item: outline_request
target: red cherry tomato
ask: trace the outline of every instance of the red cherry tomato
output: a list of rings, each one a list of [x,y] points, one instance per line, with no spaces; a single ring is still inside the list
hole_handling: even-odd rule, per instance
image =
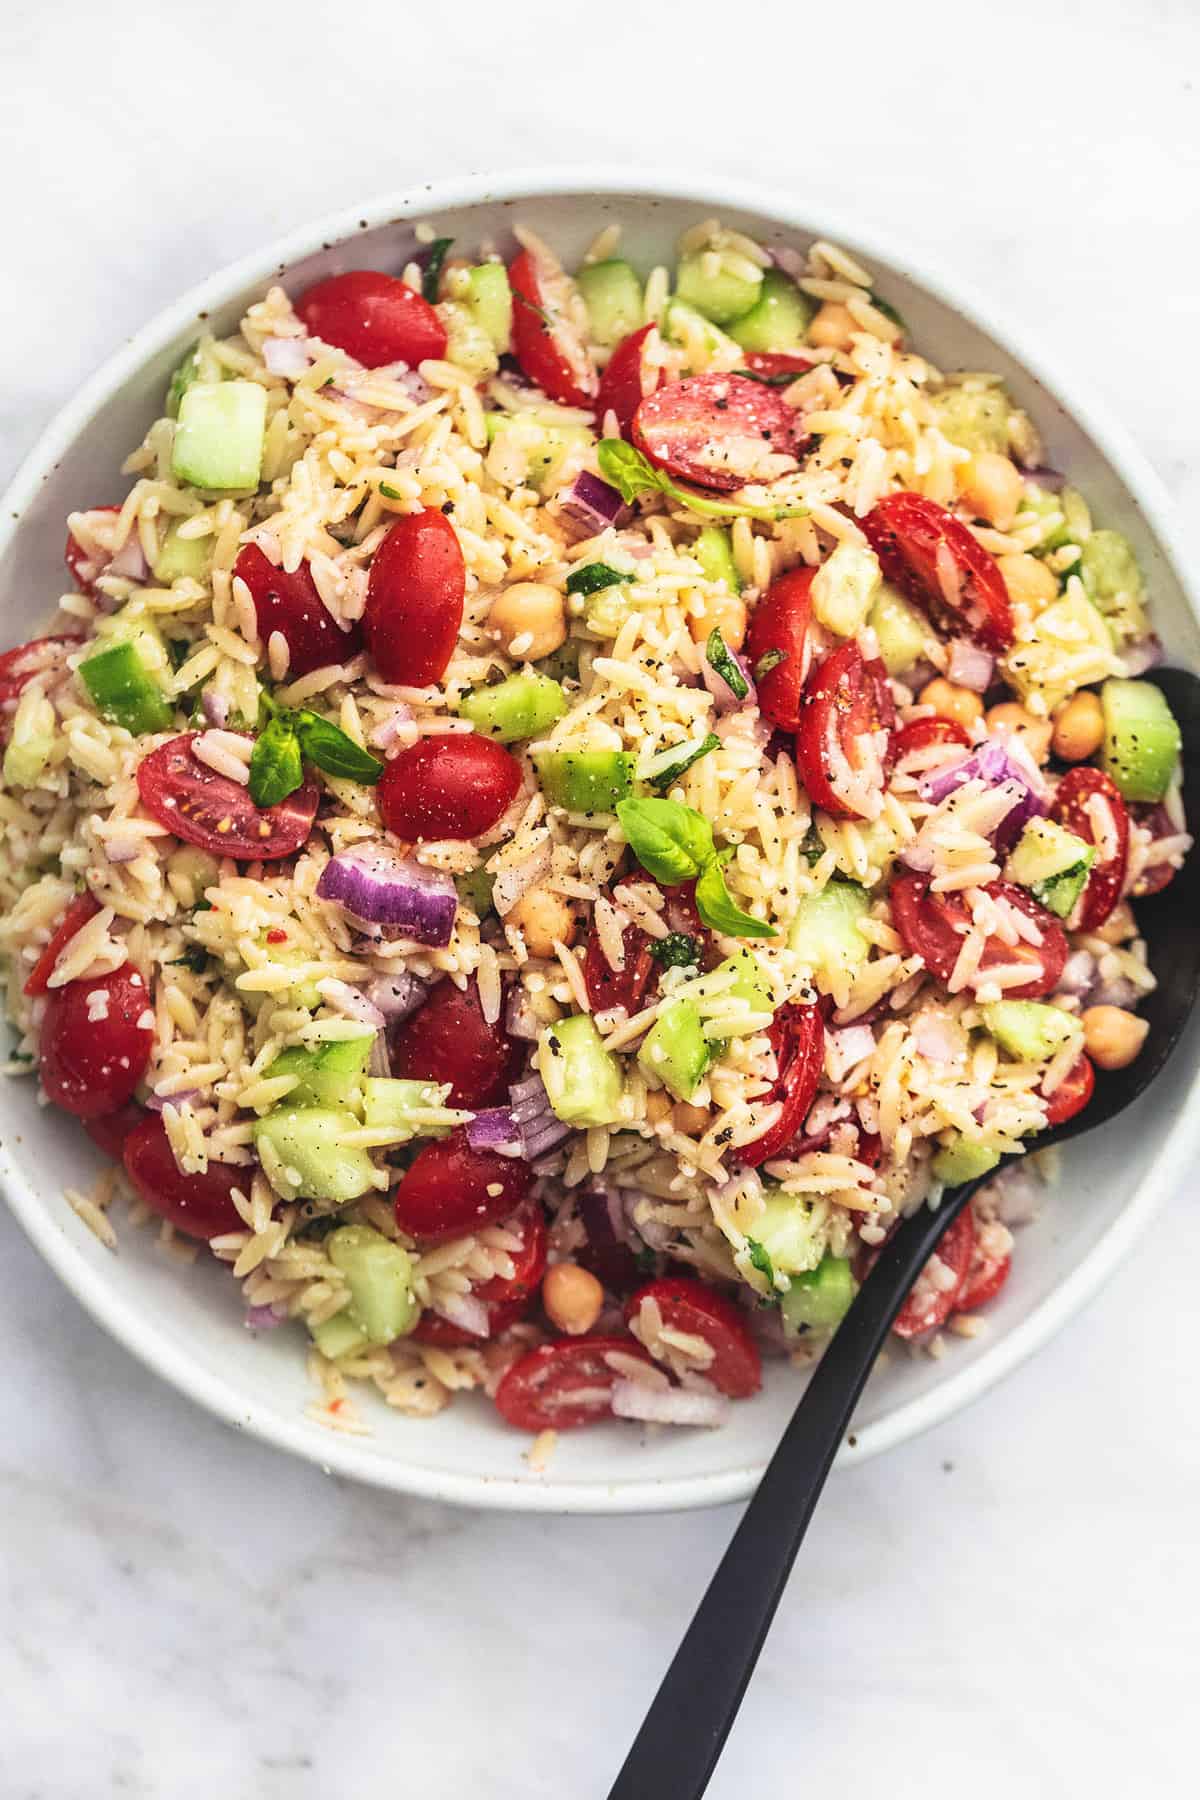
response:
[[[811,659],[808,631],[811,615],[811,589],[816,570],[800,566],[775,579],[752,612],[748,628],[746,654],[755,677],[760,711],[769,722],[784,730],[795,731],[799,725],[802,695]],[[782,660],[761,676],[755,671],[764,657],[782,652]]]
[[[362,627],[356,621],[347,632],[342,630],[322,603],[306,561],[290,574],[272,564],[257,544],[244,544],[234,564],[234,574],[246,583],[254,603],[259,635],[265,645],[273,632],[279,632],[289,647],[288,677],[292,680],[321,667],[345,662],[362,648]]]
[[[474,734],[438,734],[420,739],[388,761],[376,790],[379,809],[387,828],[407,841],[475,838],[493,828],[516,798],[522,779],[520,764],[500,743]]]
[[[443,358],[447,345],[447,332],[431,305],[399,279],[378,271],[359,270],[321,280],[305,291],[293,304],[309,334],[341,349],[369,369],[401,361],[414,368],[423,360]]]
[[[473,977],[464,990],[445,977],[434,986],[420,1008],[394,1028],[389,1041],[391,1071],[395,1077],[450,1085],[449,1105],[474,1110],[507,1099],[507,1090],[521,1060],[521,1046],[509,1038],[501,1019],[489,1024],[484,1018],[477,984]]]
[[[1089,844],[1108,847],[1108,854],[1100,854],[1092,867],[1072,918],[1075,929],[1093,932],[1107,919],[1123,896],[1128,860],[1130,825],[1127,807],[1114,782],[1102,770],[1078,765],[1065,773],[1055,793],[1051,817]],[[1098,831],[1092,808],[1101,811],[1107,823]]]
[[[371,561],[363,623],[368,648],[380,676],[391,685],[427,686],[440,680],[453,653],[462,620],[466,578],[463,554],[453,527],[440,510],[426,509],[399,518],[386,535]]]
[[[1165,806],[1159,804],[1135,804],[1129,809],[1133,820],[1140,827],[1149,832],[1152,839],[1176,835],[1177,827]],[[1137,877],[1130,891],[1130,897],[1137,899],[1146,898],[1163,890],[1171,882],[1178,871],[1170,862],[1163,860],[1150,865]]]
[[[1011,1271],[1012,1261],[1011,1254],[988,1255],[982,1246],[978,1221],[974,1217],[973,1208],[969,1208],[972,1212],[975,1234],[968,1270],[955,1301],[954,1310],[959,1313],[971,1312],[992,1300],[1006,1282]]]
[[[461,1236],[507,1217],[525,1198],[532,1184],[532,1172],[526,1163],[491,1152],[472,1151],[467,1141],[465,1131],[460,1129],[422,1149],[403,1176],[392,1198],[398,1228],[424,1245],[433,1244]]]
[[[1010,601],[1003,577],[993,557],[982,548],[966,526],[934,501],[906,491],[888,495],[860,522],[879,558],[885,576],[915,600],[939,626],[953,634],[965,634],[985,648],[1000,653],[1011,645],[1014,631]]]
[[[819,1009],[812,1005],[789,1004],[779,1009],[768,1032],[778,1068],[773,1088],[760,1104],[781,1103],[779,1120],[758,1138],[740,1147],[737,1154],[743,1162],[756,1167],[778,1156],[800,1132],[812,1104],[823,1067],[824,1051],[824,1026]]]
[[[1046,1128],[1060,1125],[1083,1110],[1090,1103],[1095,1087],[1094,1065],[1083,1054],[1046,1102]]]
[[[510,1253],[515,1268],[512,1277],[496,1276],[472,1289],[473,1297],[485,1304],[489,1320],[488,1341],[494,1341],[528,1311],[538,1291],[547,1263],[547,1234],[544,1214],[537,1200],[527,1200],[506,1224],[506,1228],[520,1233],[522,1241],[519,1249]],[[417,1342],[447,1347],[481,1343],[480,1337],[433,1313],[425,1312],[412,1335]]]
[[[890,894],[893,922],[909,954],[921,954],[929,971],[942,983],[950,981],[970,921],[965,902],[956,895],[931,893],[928,877],[905,872],[893,879]],[[1014,947],[993,936],[986,941],[979,968],[981,978],[994,965],[1026,965],[1031,973],[1028,982],[1004,990],[1005,999],[1036,999],[1052,992],[1058,984],[1068,953],[1067,939],[1058,920],[1021,887],[1002,881],[989,884],[983,892],[1005,900],[1035,922],[1043,937],[1038,946],[1021,939]]]
[[[137,770],[138,793],[147,811],[178,838],[215,854],[245,861],[277,860],[294,854],[310,835],[319,800],[317,784],[310,780],[278,804],[261,809],[253,805],[247,787],[213,771],[191,753],[196,733],[188,733],[170,740],[143,759]]]
[[[664,386],[642,400],[632,423],[632,441],[650,460],[676,477],[716,491],[730,491],[751,482],[768,482],[798,468],[797,452],[801,431],[798,414],[773,389],[744,375],[716,372],[693,376]]]
[[[646,343],[655,327],[649,324],[622,339],[615,348],[601,378],[595,408],[597,419],[602,423],[606,413],[611,410],[617,416],[622,436],[628,436],[635,412],[645,396],[661,383],[663,371],[659,365],[649,365],[645,358]]]
[[[22,991],[28,996],[36,996],[47,992],[49,980],[61,951],[70,940],[101,908],[91,894],[87,892],[78,896],[71,902],[25,983]]]
[[[149,1114],[125,1141],[123,1155],[125,1170],[141,1200],[186,1236],[207,1241],[225,1233],[244,1229],[244,1223],[230,1195],[235,1187],[248,1196],[254,1168],[210,1160],[204,1172],[188,1173],[179,1168],[163,1123],[158,1114]]]
[[[723,1393],[733,1399],[747,1398],[760,1389],[762,1373],[760,1353],[738,1307],[704,1282],[689,1277],[669,1276],[650,1283],[636,1291],[625,1304],[625,1320],[631,1327],[647,1299],[656,1303],[665,1326],[673,1330],[703,1339],[714,1350],[713,1360],[701,1373]]]
[[[612,1353],[650,1363],[650,1357],[634,1339],[623,1337],[596,1336],[562,1339],[539,1347],[510,1367],[495,1393],[495,1403],[504,1420],[519,1429],[535,1433],[546,1429],[567,1430],[611,1417],[611,1388],[621,1376],[606,1360]]]
[[[41,1031],[40,1056],[42,1085],[51,1102],[85,1120],[116,1111],[131,1097],[147,1066],[154,1041],[153,1014],[149,994],[142,976],[128,962],[113,972],[87,980],[76,980],[48,991]],[[103,1003],[91,998],[104,995]]]
[[[598,389],[597,375],[571,314],[573,285],[556,261],[524,250],[518,254],[508,270],[513,296],[512,338],[514,353],[524,373],[552,399],[566,405],[591,408]]]
[[[0,655],[0,707],[11,709],[24,689],[33,678],[61,660],[67,653],[60,647],[81,643],[79,638],[63,635],[32,640]]]
[[[882,664],[865,663],[855,641],[844,642],[810,675],[803,697],[796,741],[800,777],[814,804],[837,817],[870,818],[872,801],[880,802],[892,763],[892,731],[895,721],[895,708]]]
[[[633,922],[623,932],[624,967],[618,971],[611,967],[595,929],[589,931],[584,961],[584,979],[593,1012],[601,1012],[620,1007],[630,1015],[637,1011],[660,970],[651,952],[652,938]],[[672,932],[690,936],[699,941],[701,960],[710,939],[695,908],[694,882],[667,887],[640,871],[622,877],[618,885],[649,885],[665,896],[664,918]],[[611,891],[606,897],[619,905]]]
[[[125,1142],[129,1136],[148,1116],[145,1108],[135,1101],[131,1101],[114,1112],[83,1121],[85,1131],[98,1148],[118,1164],[122,1162]]]
[[[75,537],[69,531],[64,550],[64,559],[80,593],[91,596],[95,591],[95,583],[107,561],[107,556],[102,563],[97,564]],[[116,514],[122,509],[117,505],[106,505],[86,510]]]
[[[942,1237],[935,1255],[954,1279],[943,1288],[929,1279],[928,1265],[916,1282],[891,1329],[900,1338],[909,1339],[924,1335],[941,1326],[953,1311],[957,1310],[958,1295],[969,1270],[975,1245],[975,1229],[970,1207],[965,1205]]]
[[[955,721],[940,717],[924,717],[911,721],[899,728],[893,741],[894,756],[897,761],[911,752],[935,745],[954,745],[969,749],[971,745],[970,735],[962,725]]]
[[[760,375],[771,377],[787,374],[800,375],[813,367],[812,361],[802,356],[790,353],[772,352],[747,352],[744,357],[744,364],[747,370]]]

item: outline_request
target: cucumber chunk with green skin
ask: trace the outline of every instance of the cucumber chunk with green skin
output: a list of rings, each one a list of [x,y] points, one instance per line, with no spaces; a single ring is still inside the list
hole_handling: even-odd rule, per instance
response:
[[[585,751],[544,751],[536,754],[534,759],[542,789],[549,802],[575,814],[615,813],[617,804],[632,792],[635,757],[631,752]]]
[[[953,386],[936,396],[933,401],[939,427],[951,443],[976,455],[985,452],[1007,454],[1009,402],[1002,389],[992,386],[981,389]]]
[[[760,269],[754,279],[743,269],[746,259],[739,257],[735,269],[719,251],[715,253],[718,260],[715,270],[708,267],[713,251],[701,251],[681,259],[678,267],[676,285],[679,299],[719,326],[728,324],[748,314],[758,301],[763,287],[763,273]]]
[[[187,391],[199,378],[199,359],[198,350],[194,347],[182,360],[173,372],[168,387],[165,402],[166,416],[173,419],[178,417],[183,396]]]
[[[313,1051],[296,1045],[283,1050],[267,1068],[267,1078],[290,1075],[299,1076],[298,1085],[287,1093],[286,1101],[289,1106],[325,1105],[348,1106],[355,1104],[376,1033],[370,1029],[354,1037],[329,1041]]]
[[[1086,503],[1076,490],[1066,487],[1058,493],[1048,492],[1028,483],[1018,514],[1018,527],[1028,522],[1024,515],[1031,513],[1041,519],[1057,514],[1060,520],[1035,548],[1034,554],[1043,555],[1054,551],[1069,543],[1082,545],[1090,534],[1090,516]]]
[[[256,1146],[273,1150],[279,1164],[278,1179],[288,1198],[307,1198],[342,1203],[358,1198],[375,1186],[375,1168],[365,1150],[344,1147],[345,1136],[361,1129],[356,1115],[343,1107],[298,1107],[286,1100],[253,1125],[253,1136]]]
[[[359,1318],[352,1303],[348,1304],[331,1317],[310,1328],[314,1345],[321,1354],[330,1360],[336,1360],[344,1355],[365,1348],[370,1341],[366,1329]]]
[[[524,458],[525,481],[543,495],[551,492],[568,457],[575,450],[589,446],[595,441],[592,433],[582,424],[563,423],[532,413],[516,415],[490,413],[485,416],[485,429],[491,442],[506,441]]]
[[[499,356],[487,331],[468,306],[453,300],[439,302],[436,311],[447,333],[446,360],[469,373],[478,384],[498,372]]]
[[[730,972],[734,977],[732,984],[721,991],[722,999],[733,998],[755,1012],[774,1012],[774,1004],[772,984],[768,975],[751,951],[741,949],[722,962],[712,972],[715,977]],[[720,1041],[718,1021],[708,1021],[705,1026],[706,1034],[714,1041]]]
[[[544,675],[531,673],[516,673],[497,684],[475,690],[463,696],[458,707],[459,715],[470,720],[478,732],[505,744],[541,735],[567,712],[567,699],[561,684]]]
[[[623,259],[610,259],[581,267],[575,278],[587,310],[590,335],[599,346],[610,348],[644,324],[642,284],[632,267]]]
[[[814,1224],[812,1205],[801,1196],[786,1194],[777,1187],[764,1192],[764,1209],[754,1222],[751,1236],[766,1252],[775,1271],[794,1277],[819,1266],[824,1252],[825,1229]]]
[[[855,637],[866,622],[881,584],[881,574],[878,559],[872,550],[844,542],[839,544],[817,571],[810,590],[813,613],[819,623],[840,636]]]
[[[820,976],[830,981],[839,973],[852,971],[865,961],[870,952],[870,943],[859,929],[859,924],[869,911],[871,902],[869,893],[859,884],[834,878],[821,891],[801,898],[789,935],[789,947]]]
[[[803,1330],[822,1333],[834,1330],[848,1311],[858,1289],[849,1259],[827,1253],[816,1268],[792,1277],[790,1290],[780,1299],[780,1310],[786,1335],[799,1335]]]
[[[750,310],[730,325],[729,334],[744,350],[753,353],[784,353],[802,349],[808,328],[816,311],[815,305],[781,270],[769,269],[764,272],[758,299]]]
[[[1132,547],[1123,534],[1111,529],[1102,529],[1090,533],[1083,545],[1077,570],[1088,596],[1102,612],[1109,612],[1121,596],[1140,597],[1144,590],[1141,574]]]
[[[102,718],[137,735],[169,729],[175,715],[161,687],[148,670],[135,645],[126,641],[112,644],[87,659],[79,665],[78,673]]]
[[[493,910],[493,892],[495,877],[482,865],[476,869],[455,877],[455,884],[460,900],[471,908],[480,919]]]
[[[364,1077],[362,1084],[362,1114],[364,1126],[373,1129],[407,1129],[412,1136],[440,1137],[448,1134],[463,1115],[445,1105],[450,1086],[410,1079],[386,1077]],[[440,1120],[430,1121],[429,1114],[444,1114]]]
[[[932,1160],[931,1168],[935,1179],[949,1187],[955,1187],[982,1176],[997,1166],[1000,1160],[1000,1152],[979,1143],[960,1137],[950,1145],[939,1148]]]
[[[1105,728],[1100,764],[1127,801],[1156,803],[1164,798],[1177,767],[1182,745],[1181,731],[1161,691],[1148,681],[1111,678],[1102,685],[1100,696]]]
[[[172,472],[177,480],[207,490],[254,490],[260,481],[267,402],[266,389],[252,381],[236,380],[225,382],[195,382],[182,394],[172,454]]]
[[[505,266],[499,262],[487,262],[470,268],[467,272],[468,290],[462,302],[486,334],[498,354],[502,355],[511,352],[513,298]]]
[[[664,310],[662,332],[667,342],[675,347],[686,349],[694,345],[702,352],[705,360],[712,360],[733,365],[741,350],[740,346],[699,310],[681,298],[676,297],[669,300]]]
[[[705,1036],[700,1013],[694,1002],[685,997],[674,1000],[662,1009],[638,1051],[638,1064],[650,1080],[664,1086],[678,1101],[690,1101],[697,1090],[711,1061],[711,1048]]]
[[[985,1004],[981,1009],[986,1029],[1005,1052],[1016,1060],[1038,1062],[1049,1060],[1069,1043],[1074,1042],[1082,1049],[1084,1028],[1078,1017],[1059,1008],[1039,1002],[1012,1000]]]
[[[167,530],[152,567],[154,578],[161,586],[168,587],[177,579],[186,577],[201,583],[207,582],[210,572],[214,541],[212,537],[184,538],[179,535],[179,526],[173,523]]]
[[[344,1277],[350,1290],[353,1314],[371,1344],[385,1345],[413,1330],[421,1311],[412,1290],[412,1262],[406,1251],[369,1226],[341,1226],[324,1239],[327,1255]]]
[[[604,1125],[618,1122],[624,1087],[619,1059],[604,1047],[591,1016],[579,1013],[560,1021],[542,1034],[537,1051],[537,1064],[554,1114],[565,1123],[578,1126]]]
[[[742,585],[733,556],[730,531],[725,527],[711,525],[703,528],[690,547],[692,555],[699,564],[707,581],[724,582],[732,595],[740,594]]]
[[[921,616],[890,583],[884,581],[875,595],[868,622],[876,634],[880,656],[890,677],[900,677],[923,657],[930,633],[927,625]]]
[[[1056,822],[1038,817],[1027,822],[1020,839],[1009,857],[1005,873],[1008,878],[1029,890],[1038,901],[1061,918],[1068,918],[1085,884],[1096,855],[1095,848]]]

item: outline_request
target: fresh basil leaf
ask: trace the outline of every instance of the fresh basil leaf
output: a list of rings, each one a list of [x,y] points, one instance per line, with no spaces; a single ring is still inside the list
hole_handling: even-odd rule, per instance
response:
[[[172,670],[177,672],[187,660],[189,655],[195,646],[188,640],[174,638],[166,639],[166,647]]]
[[[651,941],[647,946],[648,952],[652,958],[666,968],[698,966],[700,954],[698,940],[686,933],[671,933],[665,938]]]
[[[702,758],[721,745],[721,738],[715,733],[709,733],[702,744],[685,756],[650,778],[650,784],[663,793],[690,768]]]
[[[742,910],[730,896],[722,867],[732,854],[732,850],[726,850],[712,857],[703,869],[696,884],[695,903],[701,919],[708,928],[733,936],[773,938],[777,935],[773,928]]]
[[[706,645],[706,657],[709,664],[728,686],[737,699],[744,700],[749,692],[749,685],[736,660],[727,647],[719,628],[714,628],[709,635]]]
[[[248,785],[251,798],[256,806],[264,808],[277,804],[303,784],[303,771],[301,750],[296,731],[290,720],[284,717],[272,717],[258,736],[250,760]]]
[[[378,784],[384,769],[383,762],[362,748],[335,724],[308,710],[296,714],[295,729],[304,758],[329,775],[369,785]]]
[[[788,660],[788,652],[778,648],[773,648],[766,651],[758,660],[754,666],[753,673],[756,681],[761,681],[768,673]]]
[[[601,562],[590,562],[577,567],[566,580],[565,589],[569,595],[587,596],[619,583],[631,581],[634,577]]]
[[[165,966],[184,966],[194,973],[202,974],[208,966],[209,953],[203,946],[195,942],[188,942],[185,946],[183,955]]]
[[[438,301],[441,272],[446,255],[454,240],[448,237],[435,239],[429,246],[422,277],[422,296],[428,303],[433,304]]]
[[[775,1276],[772,1258],[764,1245],[752,1237],[747,1237],[746,1244],[751,1265],[764,1276],[770,1285],[774,1288]]]
[[[642,453],[623,439],[603,439],[597,448],[597,462],[601,477],[619,490],[623,500],[630,503],[641,494],[660,490],[669,479],[656,469]]]
[[[617,817],[638,861],[656,879],[668,885],[674,885],[697,877],[715,855],[711,827],[702,814],[680,803],[660,798],[633,797],[617,803]]]

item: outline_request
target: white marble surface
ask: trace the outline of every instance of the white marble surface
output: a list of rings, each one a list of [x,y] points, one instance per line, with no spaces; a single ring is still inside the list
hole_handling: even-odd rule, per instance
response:
[[[801,9],[783,1],[581,12],[564,5],[417,7],[363,0],[353,8],[51,0],[0,18],[0,208],[11,245],[0,293],[0,461],[7,472],[77,381],[154,309],[209,270],[309,215],[440,171],[604,157],[766,177],[899,230],[993,292],[1114,402],[1184,506],[1200,500],[1197,363],[1170,346],[1200,325],[1198,15],[1188,0],[1021,0]],[[228,1433],[164,1388],[89,1323],[4,1216],[0,1243],[11,1301],[1,1310],[0,1791],[5,1800],[197,1800],[407,1793],[531,1800],[601,1796],[737,1514],[625,1521],[478,1516],[355,1490]],[[726,1800],[755,1788],[918,1800],[933,1793],[1031,1797],[1192,1794],[1200,1462],[1191,1351],[1200,1232],[1191,1191],[1167,1199],[1160,1234],[1059,1341],[966,1416],[831,1485],[712,1792]]]

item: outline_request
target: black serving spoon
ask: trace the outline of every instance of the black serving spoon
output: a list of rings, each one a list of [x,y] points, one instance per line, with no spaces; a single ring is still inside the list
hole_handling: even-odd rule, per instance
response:
[[[945,1231],[991,1174],[945,1193],[936,1211],[923,1207],[894,1232],[821,1359],[665,1677],[609,1795],[609,1800],[698,1800],[704,1792],[744,1694],[801,1543],[865,1382],[912,1285]],[[1127,1070],[1097,1075],[1095,1095],[1086,1110],[1035,1140],[1039,1148],[1064,1141],[1110,1121],[1140,1097],[1158,1075],[1183,1033],[1200,983],[1200,858],[1197,853],[1164,891],[1138,904],[1138,919],[1159,985],[1140,1010],[1151,1026],[1143,1053]],[[1149,677],[1164,693],[1182,729],[1185,803],[1191,817],[1200,803],[1200,679],[1185,670],[1161,669]]]

